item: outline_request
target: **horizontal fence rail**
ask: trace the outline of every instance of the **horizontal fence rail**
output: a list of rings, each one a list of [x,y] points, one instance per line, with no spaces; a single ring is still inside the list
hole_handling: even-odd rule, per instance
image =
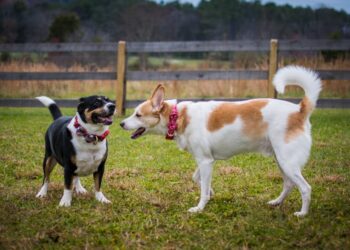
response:
[[[22,99],[20,98],[0,98],[0,106],[5,107],[43,107],[42,103],[37,100],[33,98]],[[317,102],[317,108],[350,108],[350,99],[319,99]],[[178,101],[191,101],[195,102],[212,100],[219,101],[239,101],[250,100],[247,98],[194,98],[190,99],[178,99]],[[57,99],[56,102],[60,107],[73,107],[71,108],[77,107],[78,103],[78,99]],[[127,100],[125,104],[126,108],[134,108],[145,100]],[[292,98],[284,98],[280,100],[284,100],[289,101],[295,103],[299,103],[302,99]]]
[[[9,72],[3,73],[5,72],[0,72],[0,79],[3,80],[116,80],[116,72]]]
[[[253,80],[266,80],[268,75],[268,71],[246,70],[239,70],[235,71],[171,71],[167,72],[155,71],[131,71],[127,72],[127,79],[131,81],[162,80]],[[3,80],[117,80],[117,72],[5,72],[0,72],[0,79]],[[346,80],[350,79],[350,71],[321,70],[317,71],[322,80]]]
[[[34,52],[38,53],[55,52],[116,52],[118,45],[117,43],[26,43],[24,44],[0,44],[0,52]]]
[[[350,51],[350,40],[273,40],[252,40],[226,41],[156,42],[136,42],[102,43],[44,43],[34,44],[30,43],[24,44],[0,44],[0,52],[31,52],[40,53],[63,52],[115,52],[118,59],[116,71],[108,72],[0,72],[0,81],[5,80],[9,81],[14,80],[109,80],[115,81],[118,110],[120,114],[124,113],[126,107],[128,108],[133,107],[141,101],[139,100],[126,100],[126,85],[127,81],[159,81],[192,80],[268,80],[268,88],[267,92],[269,97],[275,97],[276,93],[271,85],[272,79],[276,71],[278,62],[278,52],[285,51]],[[130,53],[177,53],[200,52],[238,52],[241,51],[269,52],[269,70],[236,70],[222,71],[218,70],[180,71],[131,71],[127,69],[127,58]],[[319,70],[318,72],[322,80],[350,80],[350,70]],[[317,106],[324,108],[350,108],[350,103],[349,99],[320,99]],[[12,99],[0,98],[0,106],[41,106],[35,99]],[[77,105],[77,100],[60,99],[56,101],[60,106],[67,107],[73,107]],[[222,100],[244,100],[242,99],[219,99]],[[287,99],[296,103],[297,99]],[[194,99],[197,101],[203,99]]]
[[[129,53],[153,53],[194,52],[245,51],[270,51],[270,42],[267,40],[241,40],[239,41],[198,41],[180,42],[176,41],[162,42],[126,42],[126,48]],[[118,46],[117,43],[27,43],[25,44],[0,44],[0,52],[82,52],[115,52]],[[279,40],[279,51],[306,51],[335,50],[345,51],[350,50],[350,40],[345,39],[343,40]]]

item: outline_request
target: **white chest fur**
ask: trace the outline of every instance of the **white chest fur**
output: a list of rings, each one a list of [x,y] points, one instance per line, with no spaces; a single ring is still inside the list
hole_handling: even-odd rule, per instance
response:
[[[75,159],[77,168],[75,172],[77,175],[82,176],[89,175],[97,171],[97,170],[105,155],[106,151],[106,140],[99,142],[95,145],[91,143],[86,143],[84,138],[80,137],[74,136],[72,140],[73,145],[76,151]]]
[[[86,142],[84,137],[76,135],[74,125],[74,120],[73,118],[68,127],[72,134],[72,139],[71,141],[75,150],[76,154],[74,160],[77,167],[75,173],[79,176],[83,176],[90,175],[97,171],[100,164],[104,158],[107,148],[106,139],[101,142],[97,142],[97,144],[89,143]],[[104,132],[103,130],[100,134]]]

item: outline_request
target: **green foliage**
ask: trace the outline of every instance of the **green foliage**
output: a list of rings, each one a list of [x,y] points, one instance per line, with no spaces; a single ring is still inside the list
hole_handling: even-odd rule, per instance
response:
[[[239,155],[229,160],[217,162],[214,169],[213,186],[216,194],[201,214],[188,214],[187,209],[197,203],[199,196],[198,187],[190,180],[196,164],[190,154],[179,150],[174,143],[157,136],[146,136],[136,140],[130,140],[130,133],[119,128],[120,118],[116,119],[108,139],[110,148],[102,187],[105,194],[113,203],[109,205],[99,204],[94,198],[92,177],[82,178],[82,182],[89,192],[86,196],[74,196],[71,208],[59,208],[58,204],[63,192],[62,168],[58,165],[54,170],[47,198],[41,200],[34,197],[42,182],[42,169],[41,164],[44,151],[44,132],[52,121],[47,108],[0,108],[0,145],[1,149],[0,194],[0,248],[57,249],[114,249],[236,249],[240,248],[267,249],[350,249],[350,208],[349,204],[350,190],[350,154],[350,110],[316,110],[311,119],[314,143],[310,159],[303,172],[313,189],[310,213],[306,218],[296,218],[293,214],[301,205],[300,195],[295,189],[281,207],[271,208],[265,203],[278,195],[282,188],[282,180],[274,160],[255,154]],[[74,109],[63,109],[63,114],[74,115]]]
[[[114,41],[124,39],[143,41],[148,40],[221,40],[244,39],[268,39],[272,38],[285,39],[299,39],[306,38],[310,39],[327,38],[334,32],[341,32],[343,36],[350,36],[343,28],[350,23],[350,15],[343,11],[338,11],[326,7],[315,9],[270,3],[263,4],[259,1],[227,0],[221,0],[201,1],[197,7],[189,3],[180,3],[182,1],[160,2],[145,0],[108,0],[34,1],[29,4],[23,0],[0,2],[0,40],[8,42],[21,42],[40,41],[47,39],[47,35],[50,31],[50,39],[62,39],[71,32],[65,27],[57,27],[51,31],[46,23],[54,23],[57,14],[70,12],[76,14],[80,21],[80,25],[85,29],[84,41],[93,41],[96,35],[104,37],[104,41]]]
[[[67,14],[62,14],[56,17],[50,27],[49,40],[59,42],[64,42],[70,34],[71,34],[78,30],[80,26],[80,20],[77,14],[73,13],[65,13]]]

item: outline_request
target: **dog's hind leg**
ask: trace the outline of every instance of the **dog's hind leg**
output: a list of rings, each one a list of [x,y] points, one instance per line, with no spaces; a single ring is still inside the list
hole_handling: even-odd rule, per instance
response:
[[[278,197],[268,202],[269,205],[273,206],[277,206],[281,204],[283,204],[282,203],[292,190],[295,185],[294,184],[284,173],[279,163],[275,154],[274,154],[276,162],[282,174],[283,178],[283,187],[282,191]]]
[[[43,182],[42,186],[40,190],[37,194],[36,197],[41,198],[45,197],[47,194],[48,186],[50,179],[50,175],[54,167],[57,163],[56,159],[52,156],[49,156],[45,155],[43,162],[43,169],[44,175]]]
[[[289,192],[293,183],[298,188],[302,198],[302,207],[300,211],[293,213],[297,216],[302,216],[307,215],[311,199],[311,187],[301,174],[301,171],[307,160],[309,156],[311,145],[311,139],[305,134],[301,135],[293,141],[289,143],[280,144],[279,147],[274,147],[276,158],[282,171],[284,175],[286,180],[288,179],[287,183],[285,182],[284,190],[282,191],[281,196],[277,198],[277,202],[284,199]]]
[[[73,182],[74,187],[77,194],[86,194],[87,192],[87,191],[82,185],[78,176],[75,176]]]
[[[192,176],[192,180],[200,187],[200,169],[197,167],[195,171]],[[210,188],[210,196],[213,197],[215,193],[214,192],[212,188]]]
[[[277,198],[272,200],[267,203],[272,206],[277,206],[281,204],[289,194],[294,186],[294,184],[286,175],[282,173],[283,175],[283,189],[281,193]]]

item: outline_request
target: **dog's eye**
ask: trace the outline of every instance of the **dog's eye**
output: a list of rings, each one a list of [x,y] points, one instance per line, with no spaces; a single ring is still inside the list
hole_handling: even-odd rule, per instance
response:
[[[137,113],[136,112],[136,117],[139,118],[142,116],[141,114]]]

